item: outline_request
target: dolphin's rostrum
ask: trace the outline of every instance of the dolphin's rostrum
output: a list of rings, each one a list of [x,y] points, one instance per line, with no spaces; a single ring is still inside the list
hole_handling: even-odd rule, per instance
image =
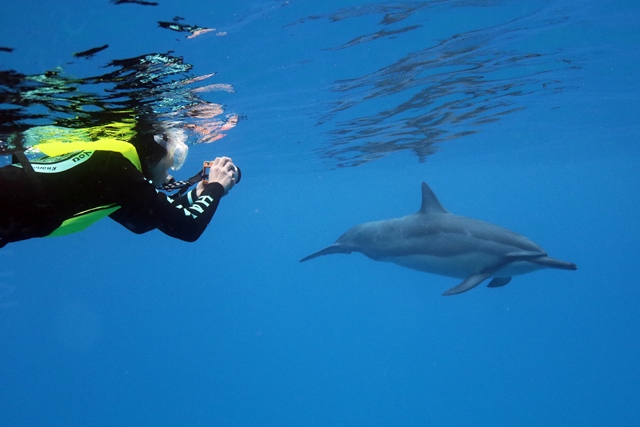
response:
[[[442,295],[451,295],[468,291],[490,277],[489,287],[500,287],[510,282],[512,276],[526,273],[545,268],[576,270],[575,264],[548,257],[545,251],[527,238],[504,228],[482,221],[451,214],[444,208],[428,185],[422,182],[422,207],[417,213],[403,217],[360,224],[347,231],[333,244],[302,259],[301,262],[328,254],[359,252],[374,260],[392,262],[405,267],[436,274],[465,279],[459,284]]]

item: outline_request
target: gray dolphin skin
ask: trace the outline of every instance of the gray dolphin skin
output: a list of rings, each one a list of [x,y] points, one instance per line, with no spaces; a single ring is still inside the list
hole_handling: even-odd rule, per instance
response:
[[[548,257],[543,249],[525,237],[507,229],[482,221],[451,214],[444,208],[428,185],[422,182],[422,206],[418,212],[404,217],[365,223],[355,226],[339,237],[335,243],[300,260],[302,262],[321,256],[331,254],[359,252],[374,260],[390,262],[412,269],[445,276],[465,279],[459,284],[442,295],[453,295],[468,291],[487,279],[492,278],[487,287],[498,287],[506,285],[513,276],[547,268],[567,270],[577,270],[576,264]]]

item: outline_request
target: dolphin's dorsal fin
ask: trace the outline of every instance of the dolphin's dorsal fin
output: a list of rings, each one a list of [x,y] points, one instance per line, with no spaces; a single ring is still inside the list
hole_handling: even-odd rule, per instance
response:
[[[423,214],[442,213],[449,213],[441,204],[434,193],[424,181],[422,184],[422,204],[419,213]]]

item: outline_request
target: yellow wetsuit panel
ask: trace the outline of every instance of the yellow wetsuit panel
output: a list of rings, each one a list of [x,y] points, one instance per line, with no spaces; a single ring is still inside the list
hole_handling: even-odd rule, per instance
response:
[[[119,152],[133,164],[138,170],[142,170],[139,158],[134,146],[127,142],[114,139],[105,138],[95,141],[76,141],[70,142],[44,141],[34,147],[49,157],[58,156],[76,151],[104,151]],[[82,231],[97,221],[111,214],[121,207],[117,205],[105,205],[75,214],[73,217],[66,220],[53,232],[46,237],[60,236]]]

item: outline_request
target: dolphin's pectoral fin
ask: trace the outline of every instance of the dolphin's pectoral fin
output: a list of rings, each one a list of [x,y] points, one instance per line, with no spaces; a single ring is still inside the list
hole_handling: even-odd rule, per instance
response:
[[[465,292],[473,288],[478,285],[483,281],[490,277],[490,273],[477,273],[469,276],[462,282],[458,285],[446,291],[443,295],[446,296],[453,295]]]
[[[465,292],[480,284],[480,283],[488,278],[495,272],[506,265],[518,261],[523,261],[541,258],[546,256],[546,253],[542,252],[526,251],[519,251],[506,254],[501,262],[479,273],[473,274],[469,276],[461,283],[455,287],[446,291],[443,295],[448,296]],[[498,287],[503,286],[510,282],[511,277],[495,278],[489,283],[488,287]]]
[[[331,245],[300,260],[300,263],[320,256],[332,254],[341,253],[349,254],[353,251],[344,245],[337,243]]]
[[[486,286],[492,288],[504,286],[510,282],[512,278],[510,277],[504,277],[500,278],[495,278]]]
[[[461,283],[455,287],[446,291],[443,295],[448,296],[465,292],[480,284],[480,283],[488,278],[502,267],[514,262],[538,259],[546,257],[546,253],[542,252],[528,251],[516,251],[508,254],[498,263],[478,273],[470,275]],[[498,287],[503,286],[509,283],[512,277],[499,277],[493,279],[488,285],[488,287]]]

